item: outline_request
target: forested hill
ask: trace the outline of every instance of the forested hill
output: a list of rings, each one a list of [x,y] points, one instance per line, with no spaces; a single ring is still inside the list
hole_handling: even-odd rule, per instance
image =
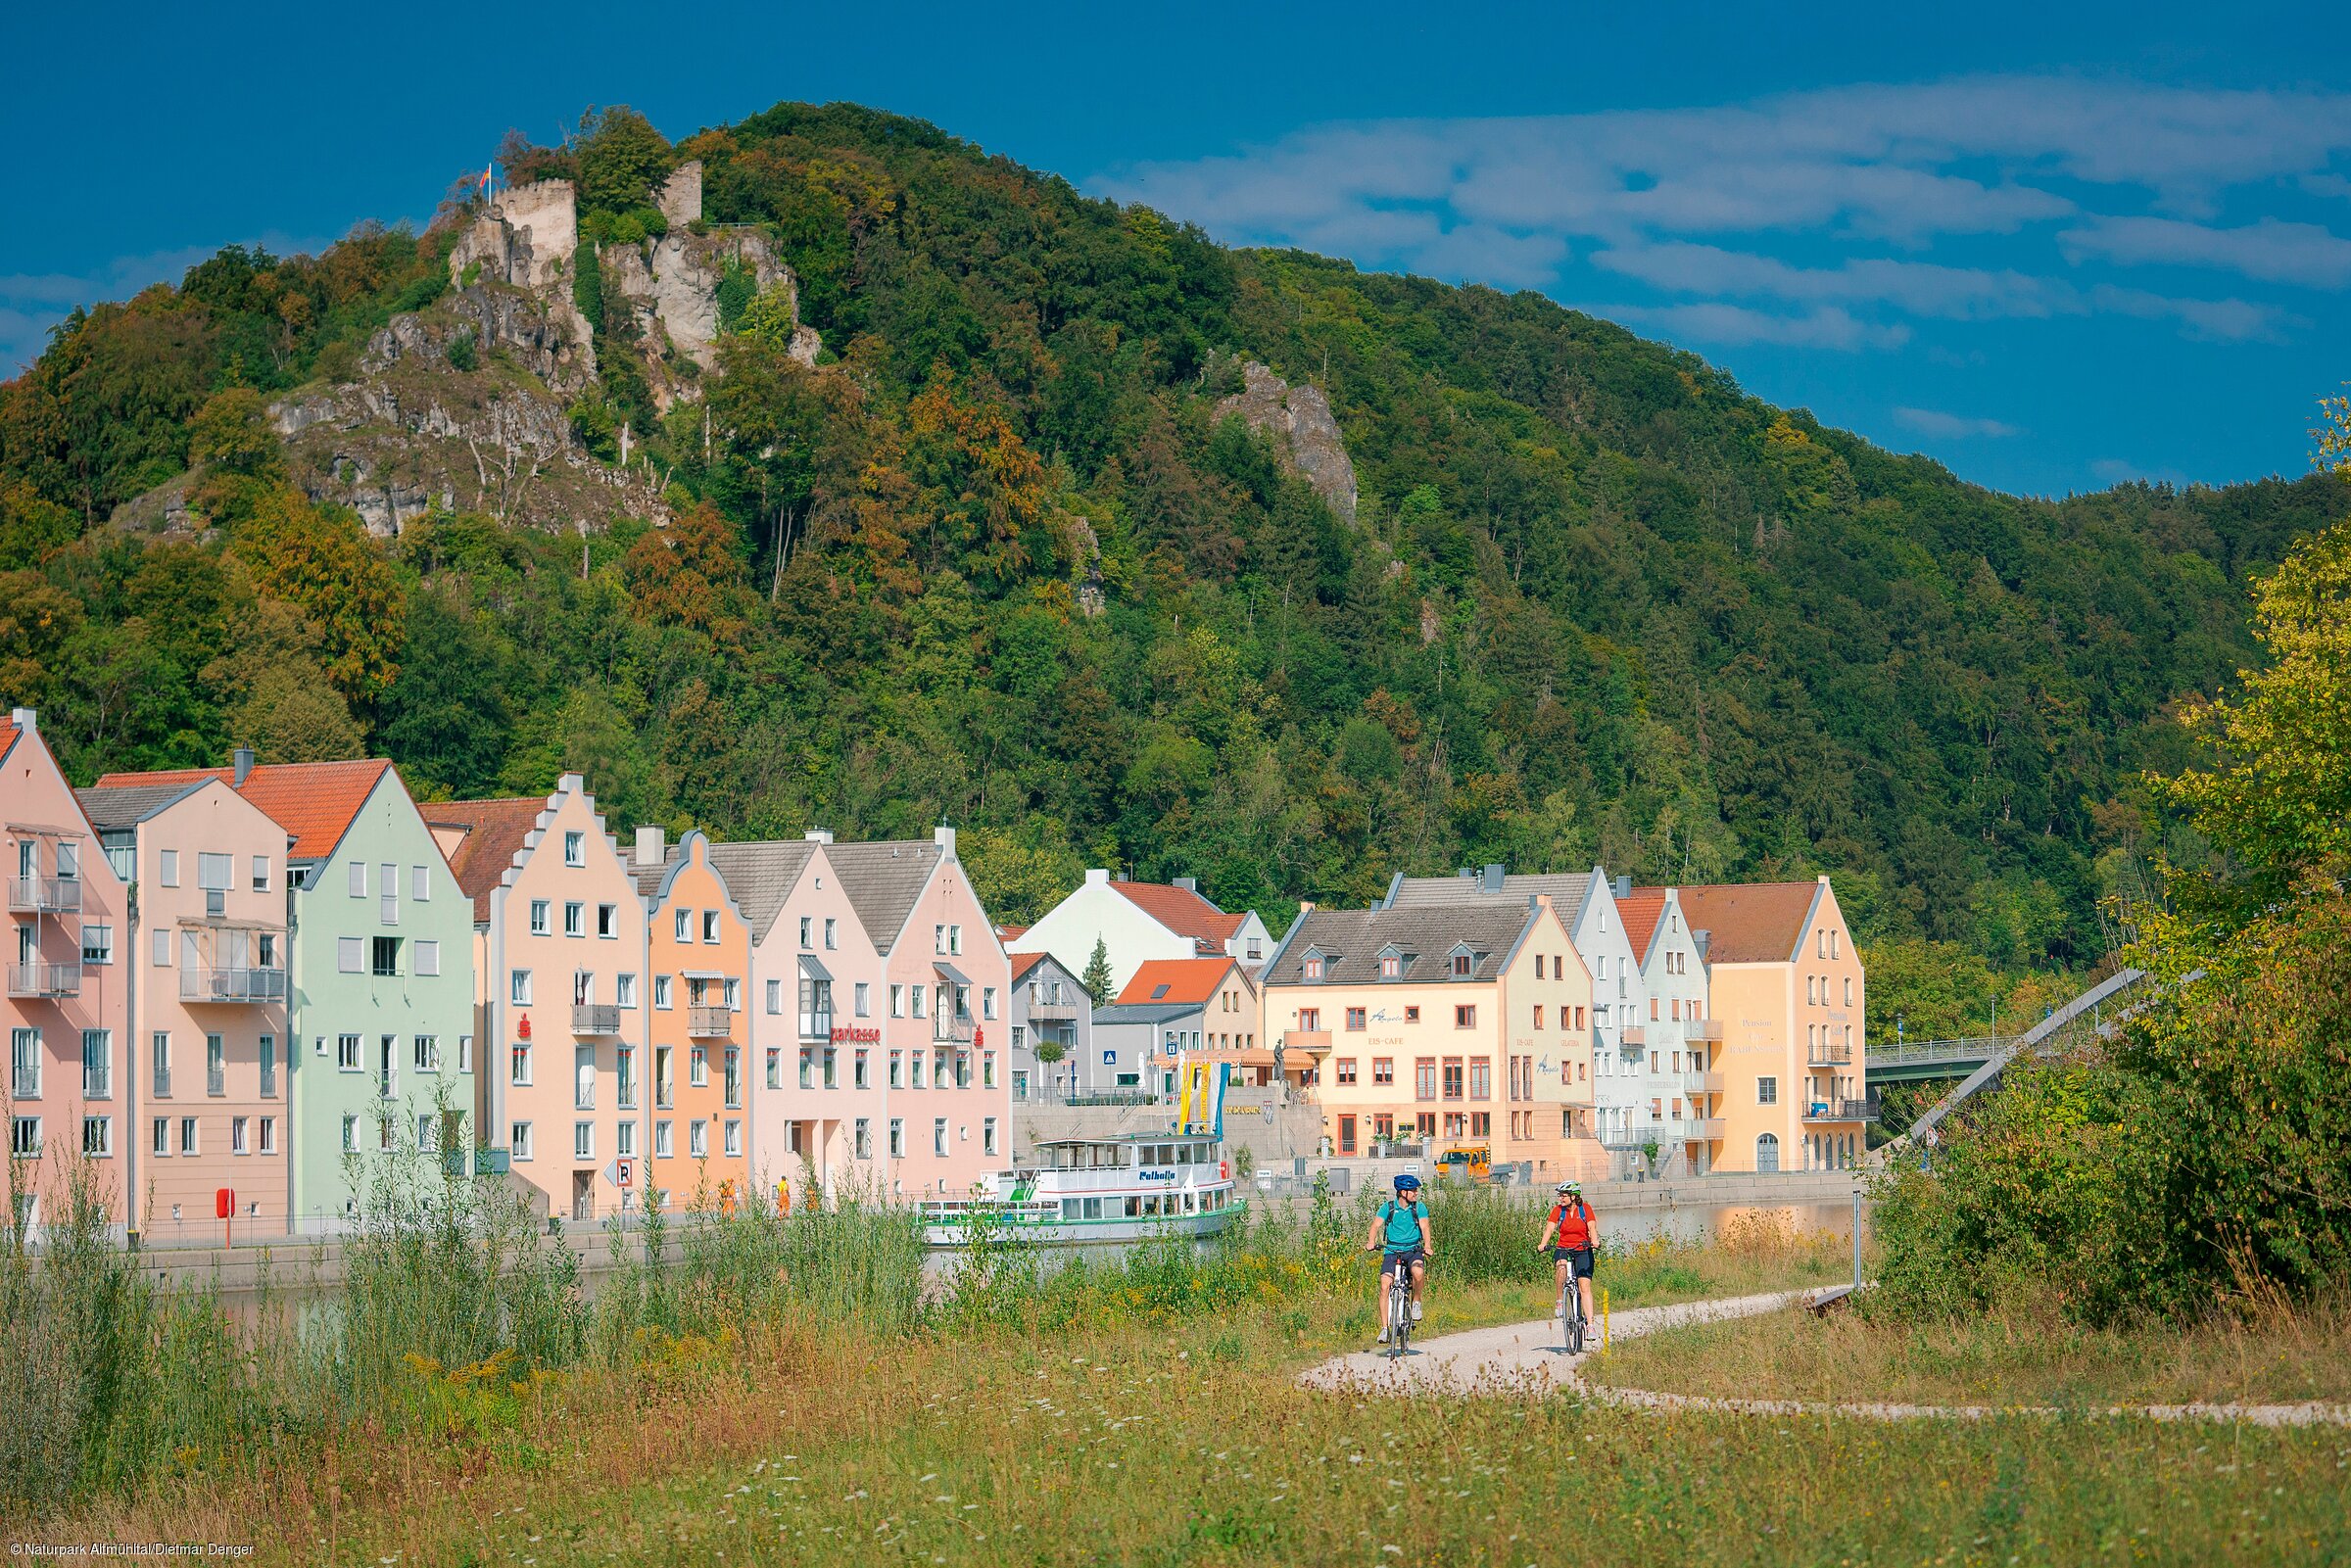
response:
[[[753,301],[722,292],[716,364],[659,412],[656,375],[608,294],[574,291],[598,330],[597,380],[565,393],[571,441],[610,461],[622,427],[655,506],[581,533],[441,510],[385,539],[303,495],[262,408],[356,378],[368,338],[401,311],[430,325],[465,304],[444,258],[470,214],[456,198],[424,235],[365,228],[315,260],[225,251],[169,287],[75,315],[0,405],[0,696],[37,707],[73,773],[216,761],[237,740],[281,757],[371,747],[395,757],[421,791],[536,791],[580,768],[616,827],[651,819],[724,834],[913,833],[951,820],[1003,918],[1031,917],[1088,863],[1197,876],[1228,907],[1368,898],[1398,870],[1590,865],[1682,880],[1835,872],[1847,910],[1876,943],[1938,938],[2003,969],[2094,963],[2105,951],[2096,899],[2138,875],[2148,832],[2131,780],[2169,752],[2168,701],[2221,685],[2248,658],[2244,578],[2345,506],[2332,478],[2182,492],[2136,485],[2054,503],[2000,496],[1749,397],[1705,363],[1539,298],[1373,274],[1305,254],[1231,252],[1151,212],[1105,205],[919,123],[851,107],[785,106],[673,146],[625,110],[591,117],[566,148],[506,147],[506,179],[575,179],[585,238],[624,247],[661,226],[651,196],[672,166],[698,158],[711,223],[761,225],[798,279],[797,315],[823,338],[810,367]],[[1361,496],[1310,483],[1281,440],[1217,411],[1254,361],[1329,400]],[[534,366],[466,338],[440,372],[521,391]]]

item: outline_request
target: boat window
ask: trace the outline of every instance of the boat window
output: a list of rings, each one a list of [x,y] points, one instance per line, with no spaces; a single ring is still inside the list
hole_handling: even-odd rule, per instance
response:
[[[1083,1217],[1090,1219],[1097,1219],[1101,1217],[1101,1206],[1102,1200],[1098,1198],[1088,1198],[1083,1201]]]
[[[1194,1195],[1187,1191],[1183,1196],[1184,1212],[1188,1213],[1195,1212],[1196,1207]]]
[[[1063,1199],[1061,1204],[1062,1217],[1066,1219],[1078,1219],[1080,1215],[1080,1201],[1074,1198]]]
[[[1138,1197],[1130,1196],[1125,1199],[1125,1212],[1129,1217],[1139,1216],[1141,1212],[1141,1202]]]

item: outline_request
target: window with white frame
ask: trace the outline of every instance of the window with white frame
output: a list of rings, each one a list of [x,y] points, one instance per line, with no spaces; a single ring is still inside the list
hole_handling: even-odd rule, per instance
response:
[[[182,1157],[200,1154],[200,1117],[181,1117],[179,1123],[179,1152]]]
[[[894,983],[889,986],[889,1017],[894,1018],[905,1018],[904,999],[906,987],[901,984]]]
[[[83,1029],[81,1033],[82,1057],[82,1092],[85,1099],[112,1099],[112,1031],[107,1029]]]
[[[411,945],[415,974],[419,976],[436,976],[440,975],[439,945],[437,939],[416,939]]]
[[[770,978],[765,981],[765,1012],[770,1015],[781,1015],[782,988],[780,979]]]
[[[564,864],[569,867],[581,867],[585,865],[585,832],[578,831],[567,831],[563,836],[563,852]]]
[[[944,1117],[936,1117],[934,1122],[934,1157],[944,1158],[948,1152],[948,1120]]]
[[[533,1080],[532,1045],[528,1040],[514,1042],[510,1051],[510,1082],[517,1086],[529,1086]]]
[[[420,1072],[438,1072],[442,1067],[437,1035],[421,1034],[412,1038],[412,1062],[413,1069]]]
[[[429,865],[412,865],[410,872],[410,899],[415,902],[428,902],[430,897],[431,880]]]
[[[683,943],[690,940],[691,911],[680,907],[674,912],[673,923],[673,940]]]
[[[112,924],[94,923],[83,925],[80,941],[81,961],[85,966],[105,966],[113,964],[114,933]]]
[[[574,1123],[574,1157],[576,1161],[589,1161],[595,1159],[595,1122],[588,1120],[581,1120]]]
[[[41,1118],[37,1117],[14,1116],[11,1119],[11,1134],[10,1151],[13,1158],[24,1160],[36,1160],[42,1155]]]
[[[739,1158],[742,1153],[742,1121],[738,1118],[728,1118],[724,1124],[723,1154],[730,1158]]]
[[[113,1154],[112,1117],[103,1116],[85,1116],[82,1119],[82,1155],[94,1159],[111,1158]]]
[[[618,935],[618,905],[610,903],[602,903],[598,906],[597,934],[601,939],[616,939]]]
[[[359,1117],[355,1114],[344,1114],[341,1118],[341,1151],[348,1154],[357,1153],[359,1148],[358,1139]]]
[[[473,1037],[469,1034],[461,1034],[458,1039],[456,1070],[460,1072],[470,1072],[473,1069],[472,1055]]]
[[[720,940],[720,911],[714,909],[701,911],[701,939],[704,944],[716,945]]]
[[[175,849],[162,849],[159,858],[159,882],[166,887],[176,887],[180,886],[179,855]]]
[[[997,1119],[992,1117],[984,1117],[983,1134],[983,1151],[984,1155],[992,1156],[996,1153],[997,1135]]]
[[[249,1117],[242,1116],[231,1117],[230,1151],[234,1155],[242,1156],[250,1153],[249,1136]]]
[[[510,972],[509,1000],[514,1005],[530,1005],[532,1001],[532,972],[528,969],[515,969]]]
[[[585,933],[585,904],[579,901],[566,901],[563,910],[563,935],[574,938],[583,937]]]
[[[530,1120],[517,1120],[511,1123],[510,1140],[510,1155],[514,1161],[530,1161],[533,1157],[533,1126]]]
[[[982,1019],[993,1021],[996,1017],[996,988],[992,986],[983,987],[983,1002]]]
[[[365,862],[356,859],[348,865],[347,872],[348,897],[362,900],[367,894],[367,868]]]
[[[362,1036],[357,1033],[343,1033],[338,1035],[337,1052],[338,1070],[355,1072],[362,1070]]]
[[[615,1155],[620,1158],[634,1158],[637,1152],[637,1135],[638,1125],[634,1120],[624,1119],[615,1124]]]
[[[551,902],[545,899],[533,899],[529,907],[529,932],[534,935],[546,935],[550,933]]]
[[[624,973],[615,976],[615,1004],[624,1009],[634,1009],[637,1005],[637,975],[633,973]]]
[[[694,1118],[689,1123],[689,1157],[696,1159],[705,1159],[708,1154],[708,1122],[702,1118]]]
[[[838,919],[829,917],[824,920],[824,945],[827,950],[835,950],[838,946]]]
[[[20,1026],[11,1030],[11,1093],[16,1100],[39,1099],[41,1092],[42,1070],[42,1055],[39,1029]]]
[[[657,1010],[669,1010],[672,1006],[672,976],[665,974],[660,974],[653,977],[653,1007]]]
[[[860,1018],[870,1017],[870,982],[860,981],[854,984],[854,1015]]]
[[[159,927],[151,930],[151,960],[154,967],[161,968],[170,967],[172,962],[171,947],[171,931],[168,928]]]
[[[672,1159],[674,1152],[673,1122],[667,1119],[659,1119],[654,1122],[653,1151],[656,1159]]]
[[[904,1124],[902,1117],[890,1117],[888,1124],[888,1153],[890,1158],[903,1158],[905,1153]]]

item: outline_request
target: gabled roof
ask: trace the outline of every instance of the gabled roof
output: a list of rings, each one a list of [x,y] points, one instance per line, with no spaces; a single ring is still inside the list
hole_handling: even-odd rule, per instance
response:
[[[286,830],[292,839],[288,857],[296,862],[327,859],[392,764],[383,758],[340,761],[254,765],[241,787],[236,784],[233,767],[107,774],[97,781],[96,788],[188,784],[216,779],[225,783]]]
[[[1012,963],[1011,976],[1014,983],[1018,984],[1025,980],[1032,972],[1052,958],[1050,952],[1039,952],[1010,955]]]
[[[1668,891],[1661,887],[1636,887],[1629,895],[1615,900],[1625,933],[1638,963],[1646,964],[1655,934],[1661,924]]]
[[[1491,890],[1483,875],[1475,871],[1450,877],[1395,878],[1379,908],[1388,910],[1506,900],[1522,909],[1533,894],[1548,894],[1563,925],[1572,928],[1591,887],[1591,873],[1505,875],[1500,890]]]
[[[817,840],[798,839],[709,844],[709,862],[725,882],[737,906],[748,924],[754,943],[762,941],[821,844]]]
[[[1009,943],[1026,934],[1031,927],[1027,925],[997,925],[996,933],[1000,942]]]
[[[491,896],[537,826],[540,814],[547,808],[547,797],[531,796],[428,803],[418,807],[428,828],[459,830],[463,835],[454,848],[445,851],[457,883],[473,900],[476,923],[488,921]]]
[[[1163,1004],[1195,1007],[1205,1005],[1216,993],[1227,974],[1239,967],[1227,956],[1179,960],[1153,960],[1142,963],[1115,1000],[1116,1005],[1127,1006]]]
[[[1262,978],[1264,984],[1305,984],[1302,961],[1309,948],[1321,953],[1327,961],[1323,983],[1351,984],[1380,981],[1378,954],[1391,945],[1406,956],[1398,980],[1425,982],[1452,979],[1450,955],[1461,946],[1483,956],[1470,978],[1489,982],[1500,973],[1537,917],[1537,910],[1523,898],[1514,903],[1492,895],[1473,903],[1417,906],[1395,910],[1311,910],[1301,917]]]
[[[1678,896],[1686,926],[1692,930],[1709,931],[1708,963],[1789,962],[1797,958],[1815,904],[1825,889],[1825,881],[1680,886]]]
[[[934,840],[898,840],[824,845],[826,856],[840,878],[843,891],[878,952],[891,952],[913,908],[942,857],[942,848]]]
[[[1108,885],[1172,932],[1192,937],[1196,946],[1210,952],[1219,951],[1238,931],[1245,916],[1225,913],[1196,891],[1169,884],[1114,880]]]
[[[0,762],[4,762],[11,751],[21,732],[12,719],[0,720]]]
[[[95,829],[101,832],[130,830],[202,787],[210,780],[199,780],[190,783],[103,785],[74,790],[75,798]]]

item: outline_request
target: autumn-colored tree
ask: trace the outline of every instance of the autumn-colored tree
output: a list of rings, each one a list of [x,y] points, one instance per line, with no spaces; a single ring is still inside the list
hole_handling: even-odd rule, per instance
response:
[[[392,565],[353,513],[314,505],[297,492],[281,488],[267,495],[236,531],[232,546],[258,594],[293,603],[318,627],[323,667],[330,682],[356,707],[370,704],[394,681],[405,632],[406,596]]]
[[[1045,468],[1000,408],[958,399],[953,372],[940,363],[908,408],[908,471],[925,487],[933,554],[971,555],[976,577],[1000,585],[1008,583],[1051,548],[1044,523],[1049,490]]]
[[[80,533],[78,521],[71,511],[37,493],[26,481],[17,475],[0,473],[0,571],[36,566],[52,551],[72,543]]]
[[[705,502],[681,513],[665,528],[647,530],[631,547],[624,563],[635,614],[647,623],[684,626],[727,641],[740,639],[747,606],[744,565],[735,529],[715,507]]]

